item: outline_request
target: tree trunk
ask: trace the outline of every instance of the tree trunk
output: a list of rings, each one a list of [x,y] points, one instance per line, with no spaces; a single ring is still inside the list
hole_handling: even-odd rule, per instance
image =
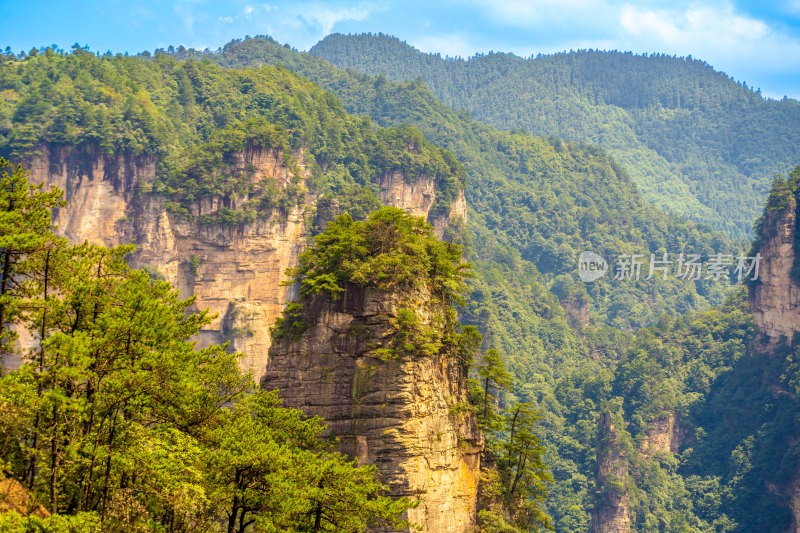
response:
[[[43,373],[45,360],[45,351],[43,346],[46,330],[48,289],[49,275],[49,265],[51,253],[51,249],[48,249],[46,256],[44,272],[43,297],[44,304],[43,309],[42,322],[40,332],[39,369],[39,375],[37,381],[37,398],[41,398],[42,392],[41,374]],[[40,413],[38,409],[35,418],[32,445],[31,447],[33,451],[29,467],[29,489],[33,488],[35,482],[36,462],[36,456],[38,449],[38,443],[40,419]]]
[[[313,528],[314,533],[318,533],[321,529],[322,506],[319,502],[315,511],[315,517],[314,530]]]
[[[488,417],[488,409],[489,387],[489,378],[487,377],[484,384],[484,407],[483,420],[485,424]]]
[[[57,405],[53,405],[53,417],[54,425],[51,446],[51,463],[50,486],[50,491],[51,511],[54,515],[58,513],[57,486],[58,462],[58,434],[59,430],[58,417],[58,409]]]
[[[235,527],[237,518],[239,511],[239,498],[238,494],[233,495],[232,508],[229,514],[228,525],[227,533],[235,533]],[[238,489],[240,483],[241,477],[241,472],[237,469],[234,482],[234,486]]]

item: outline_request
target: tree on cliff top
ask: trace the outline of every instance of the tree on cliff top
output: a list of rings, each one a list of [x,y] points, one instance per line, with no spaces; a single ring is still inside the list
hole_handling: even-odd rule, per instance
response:
[[[288,270],[292,283],[298,284],[300,297],[296,302],[289,304],[273,330],[273,338],[298,337],[305,329],[303,306],[310,298],[320,297],[338,300],[346,290],[356,287],[372,287],[385,292],[398,291],[407,295],[392,320],[396,333],[374,353],[378,358],[389,359],[404,355],[433,356],[438,354],[456,357],[468,368],[480,344],[480,336],[474,327],[461,327],[454,306],[462,303],[466,288],[465,279],[470,275],[470,265],[461,261],[461,246],[440,241],[433,234],[433,229],[423,218],[413,216],[396,207],[384,207],[375,211],[364,221],[354,221],[349,214],[339,216],[316,238],[312,246],[300,255],[298,267]],[[419,311],[422,307],[428,310],[431,318],[423,320]]]
[[[415,217],[396,207],[385,207],[373,212],[366,221],[355,221],[347,214],[337,217],[315,240],[314,245],[300,255],[298,268],[290,270],[293,281],[300,284],[300,295],[307,296],[325,292],[335,299],[350,285],[374,286],[386,292],[398,288],[420,288],[424,286],[445,305],[461,303],[465,288],[464,281],[469,275],[470,264],[461,262],[461,246],[439,241],[433,234],[432,228],[422,217]]]

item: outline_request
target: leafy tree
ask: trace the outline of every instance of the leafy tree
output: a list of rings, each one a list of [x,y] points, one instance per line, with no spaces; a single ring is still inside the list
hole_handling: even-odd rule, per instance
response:
[[[273,333],[274,338],[300,335],[304,329],[303,306],[314,298],[338,299],[349,289],[356,287],[371,287],[381,291],[401,290],[419,296],[416,302],[405,301],[394,319],[395,333],[386,345],[378,348],[377,355],[386,358],[395,358],[407,354],[426,357],[441,354],[456,357],[468,368],[481,340],[475,328],[460,326],[453,306],[462,302],[470,265],[461,261],[461,246],[440,241],[434,237],[432,227],[420,217],[415,217],[396,207],[384,207],[371,213],[366,221],[355,221],[347,214],[338,217],[320,234],[315,237],[314,244],[300,255],[297,267],[289,271],[293,282],[299,285],[300,299],[290,304],[276,323]],[[423,321],[415,308],[420,304],[430,312],[430,320]]]

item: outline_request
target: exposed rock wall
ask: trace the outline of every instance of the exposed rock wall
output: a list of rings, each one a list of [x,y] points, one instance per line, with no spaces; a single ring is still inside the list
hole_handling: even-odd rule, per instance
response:
[[[792,195],[788,195],[787,204],[783,209],[768,209],[765,214],[760,252],[762,257],[760,265],[758,282],[754,285],[751,293],[750,302],[756,328],[774,344],[784,340],[791,341],[793,334],[800,329],[800,286],[791,276],[795,253],[794,247],[796,227],[796,201]]]
[[[383,204],[396,206],[415,216],[422,216],[427,217],[435,200],[435,187],[433,179],[418,179],[413,182],[408,182],[402,172],[396,170],[384,173],[379,179],[379,184],[381,191],[380,197]]]
[[[598,433],[600,444],[598,448],[598,468],[596,478],[597,486],[602,488],[604,496],[596,504],[592,512],[592,533],[626,533],[632,530],[632,522],[629,484],[632,480],[629,460],[624,451],[626,447],[623,443],[629,438],[625,428],[617,426],[623,420],[608,413],[601,414],[598,426]],[[687,438],[687,430],[679,424],[676,414],[669,414],[650,421],[644,434],[635,451],[639,459],[646,459],[655,453],[676,454]]]
[[[631,525],[629,494],[627,488],[629,472],[628,460],[620,450],[619,441],[625,437],[620,434],[625,428],[619,428],[611,413],[602,413],[598,424],[599,438],[601,444],[598,449],[597,465],[598,469],[596,478],[597,486],[602,488],[604,493],[592,511],[592,533],[626,533],[630,531]]]
[[[800,252],[796,249],[797,237],[797,200],[794,194],[784,194],[780,209],[768,205],[764,214],[760,247],[761,261],[758,281],[752,285],[750,293],[750,306],[756,328],[764,337],[765,343],[755,346],[756,352],[767,352],[763,356],[770,357],[775,347],[791,342],[796,332],[800,332],[800,285],[793,275],[796,254]],[[768,481],[765,488],[780,497],[791,512],[793,522],[786,533],[800,532],[800,471],[790,482],[780,485]],[[788,392],[777,384],[772,384],[768,386],[774,397]]]
[[[200,345],[230,341],[231,349],[244,352],[243,367],[252,370],[258,380],[263,371],[271,342],[269,330],[286,302],[293,297],[292,288],[281,286],[285,270],[296,265],[297,256],[308,241],[308,214],[317,200],[308,193],[304,205],[293,208],[291,212],[232,227],[198,225],[164,210],[163,199],[147,192],[155,179],[157,160],[152,157],[111,156],[64,147],[42,146],[28,165],[32,182],[58,186],[64,190],[68,206],[54,213],[59,232],[74,242],[85,241],[110,246],[128,243],[137,244],[137,251],[131,261],[133,267],[147,266],[160,273],[180,291],[182,297],[197,296],[197,309],[208,309],[219,316],[200,333]],[[415,215],[428,217],[436,196],[434,179],[423,178],[409,184],[401,172],[386,172],[379,181],[383,203],[398,206]],[[249,149],[234,158],[233,167],[245,174],[251,183],[273,179],[279,188],[285,187],[292,180],[292,173],[286,166],[279,150]],[[208,197],[200,199],[192,206],[192,217],[210,214],[222,207],[237,209],[246,197],[230,198]],[[441,237],[449,221],[467,216],[462,193],[453,204],[450,214],[431,221]],[[309,177],[303,154],[298,152],[294,157],[303,179]]]
[[[655,453],[677,453],[686,436],[686,431],[679,425],[675,414],[671,414],[654,420],[649,423],[643,439],[639,447],[640,452],[644,455],[649,455]]]
[[[286,405],[303,409],[306,413],[324,417],[331,433],[338,441],[340,450],[364,463],[375,464],[394,495],[420,496],[421,504],[408,512],[409,519],[431,533],[465,533],[475,528],[478,484],[482,438],[473,414],[459,411],[458,407],[467,404],[467,378],[461,365],[453,359],[409,356],[387,361],[373,357],[374,347],[393,333],[392,320],[400,307],[407,306],[404,295],[369,289],[349,288],[339,302],[319,297],[306,304],[304,320],[311,325],[298,340],[281,339],[273,345],[261,387],[278,390]]]
[[[428,177],[423,177],[411,182],[407,181],[403,173],[395,170],[383,174],[378,181],[381,191],[380,198],[383,205],[392,205],[400,208],[415,216],[421,216],[427,219],[434,228],[434,234],[441,238],[448,226],[467,222],[467,209],[464,191],[460,190],[452,202],[448,213],[435,216],[431,216],[431,210],[436,199],[436,190],[434,180]]]
[[[207,309],[219,316],[200,333],[199,345],[230,341],[232,350],[244,352],[242,366],[259,376],[265,366],[270,340],[269,329],[291,295],[291,288],[281,286],[285,269],[294,266],[298,255],[307,240],[307,229],[303,207],[295,207],[288,215],[274,214],[268,219],[233,227],[198,225],[164,210],[162,198],[146,193],[156,176],[156,161],[152,158],[131,158],[78,153],[68,150],[43,147],[40,156],[34,158],[30,164],[31,181],[56,185],[64,190],[68,206],[55,213],[55,221],[61,233],[74,242],[85,241],[110,246],[128,243],[137,244],[137,250],[130,262],[135,267],[146,266],[161,274],[179,290],[184,298],[197,295],[196,309]],[[237,158],[235,166],[248,169],[247,176],[252,181],[272,179],[282,188],[290,181],[290,175],[279,152],[270,150],[249,150]],[[199,199],[192,208],[192,216],[196,217],[217,211],[223,204],[219,197]],[[225,207],[236,208],[236,199]]]

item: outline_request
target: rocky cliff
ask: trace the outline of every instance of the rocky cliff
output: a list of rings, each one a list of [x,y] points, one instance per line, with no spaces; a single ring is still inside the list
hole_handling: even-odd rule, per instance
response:
[[[270,330],[286,304],[296,293],[294,288],[282,285],[286,269],[297,265],[298,256],[309,240],[317,197],[311,193],[291,210],[233,226],[200,224],[198,220],[223,208],[236,209],[244,198],[202,197],[192,204],[188,216],[165,208],[165,199],[150,192],[158,167],[155,158],[114,156],[43,146],[30,162],[31,182],[56,185],[65,191],[67,206],[54,214],[60,232],[74,242],[85,241],[111,246],[132,242],[138,246],[131,263],[171,282],[184,297],[195,296],[197,309],[208,309],[218,317],[200,333],[199,345],[229,341],[233,350],[244,352],[243,366],[270,388],[280,388],[286,404],[324,417],[341,450],[363,463],[375,464],[394,494],[420,498],[420,505],[409,512],[409,518],[429,532],[464,532],[474,529],[482,438],[473,417],[458,410],[467,404],[467,383],[464,367],[445,357],[385,361],[371,356],[370,343],[388,335],[402,298],[375,290],[348,290],[341,302],[319,301],[311,309],[315,317],[314,325],[298,342],[282,342],[269,351],[272,341]],[[429,219],[440,237],[449,223],[456,224],[467,215],[463,194],[456,198],[447,216],[429,217],[437,196],[434,179],[422,178],[410,183],[401,172],[385,172],[378,181],[381,201]],[[245,173],[251,183],[272,179],[279,190],[298,178],[286,168],[280,151],[248,150],[235,158],[235,171]],[[310,175],[301,153],[293,155],[300,170],[300,187],[305,187]]]
[[[462,409],[467,403],[467,378],[463,365],[453,358],[444,356],[424,357],[409,355],[387,360],[376,356],[375,350],[395,334],[398,310],[408,305],[409,295],[398,292],[387,293],[374,288],[349,287],[338,301],[318,296],[305,304],[303,318],[310,326],[298,339],[280,339],[272,346],[262,387],[278,390],[286,405],[303,409],[307,414],[323,416],[340,449],[363,464],[375,464],[394,495],[404,495],[420,499],[420,506],[409,511],[409,519],[423,527],[423,531],[440,533],[472,531],[475,525],[478,482],[482,439],[473,414]]]
[[[757,356],[772,358],[785,356],[784,347],[792,345],[796,333],[800,332],[800,267],[798,244],[798,197],[797,182],[800,170],[794,169],[785,188],[779,183],[774,186],[761,221],[757,249],[761,256],[759,279],[751,284],[749,298],[750,307],[756,328],[762,335],[761,342],[752,347]],[[786,532],[800,532],[800,468],[797,473],[780,484],[770,481],[766,481],[766,490],[778,496],[790,511],[792,523]],[[765,371],[764,380],[773,398],[785,395],[793,395],[780,380]],[[796,442],[797,437],[790,439]]]
[[[247,197],[202,197],[193,203],[189,218],[165,210],[165,199],[148,192],[156,178],[157,159],[150,157],[130,157],[82,151],[66,147],[42,146],[27,164],[32,182],[56,185],[65,191],[67,206],[54,214],[61,233],[75,243],[85,241],[110,246],[128,243],[137,244],[137,250],[131,261],[133,266],[147,268],[153,275],[162,276],[180,290],[182,297],[197,296],[196,308],[209,310],[218,317],[202,331],[199,341],[200,345],[230,341],[232,350],[244,352],[242,365],[258,379],[266,366],[267,354],[271,341],[269,330],[285,304],[293,295],[291,287],[281,286],[286,269],[296,265],[297,255],[307,243],[316,197],[306,192],[305,201],[286,212],[275,212],[270,217],[231,226],[198,224],[197,220],[222,208],[236,209]],[[385,172],[379,180],[382,201],[427,218],[436,197],[434,178],[421,178],[409,183],[400,171]],[[234,158],[233,170],[244,173],[251,184],[272,179],[280,190],[288,185],[293,176],[279,150],[249,149]],[[449,214],[430,219],[440,237],[449,222],[466,216],[463,192],[453,204]],[[310,175],[302,153],[294,154],[303,187]]]
[[[762,257],[760,264],[758,280],[752,286],[750,298],[751,309],[757,329],[768,338],[770,343],[777,343],[791,340],[794,333],[800,330],[800,287],[793,273],[795,254],[797,200],[792,194],[785,194],[782,199],[784,205],[768,207],[763,218],[761,240],[759,249]]]
[[[598,448],[596,483],[599,490],[599,496],[591,515],[593,533],[626,533],[630,531],[631,524],[630,507],[630,498],[628,489],[629,479],[629,462],[624,450],[623,442],[626,436],[624,428],[620,427],[621,419],[615,418],[611,412],[602,413],[598,424],[599,440],[600,444]]]
[[[640,453],[647,456],[657,453],[670,453],[674,454],[678,453],[680,447],[686,439],[687,435],[687,430],[678,424],[677,417],[673,412],[663,417],[653,420],[649,423],[644,436],[639,446]]]

